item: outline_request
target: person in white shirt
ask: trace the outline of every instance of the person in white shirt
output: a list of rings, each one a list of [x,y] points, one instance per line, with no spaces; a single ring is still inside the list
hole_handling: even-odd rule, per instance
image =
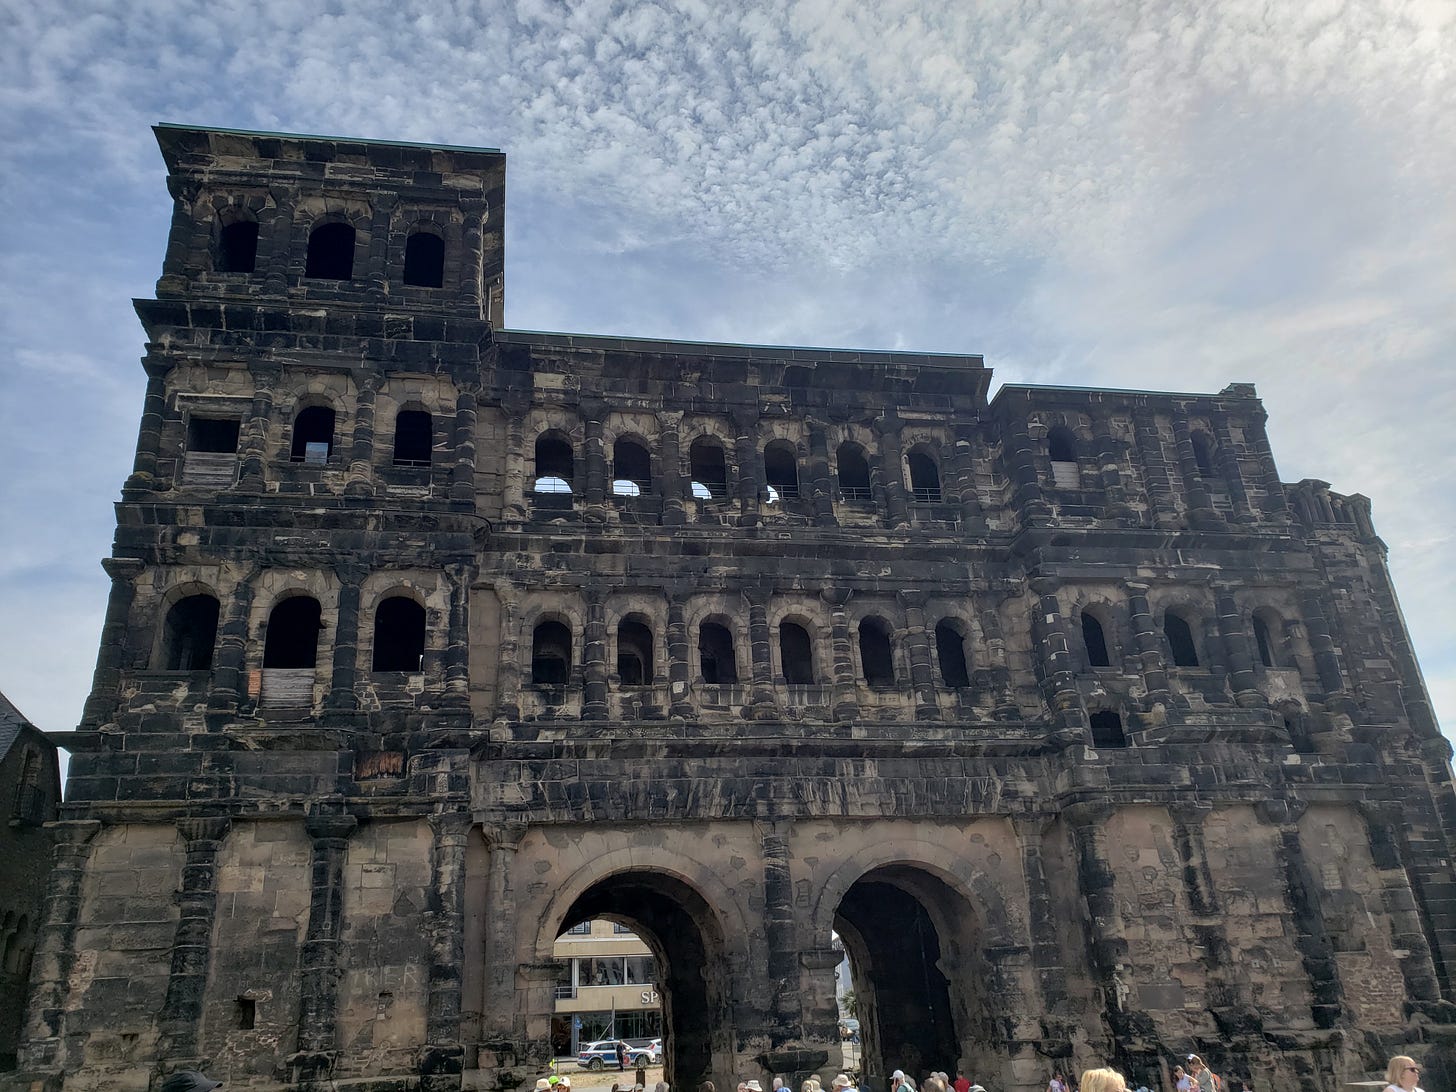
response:
[[[1194,1084],[1192,1078],[1188,1076],[1183,1067],[1180,1065],[1173,1068],[1172,1075],[1176,1085],[1177,1092],[1190,1092]]]
[[[1420,1075],[1420,1065],[1411,1057],[1398,1055],[1391,1058],[1388,1065],[1386,1075],[1387,1085],[1383,1092],[1422,1092],[1417,1083]]]

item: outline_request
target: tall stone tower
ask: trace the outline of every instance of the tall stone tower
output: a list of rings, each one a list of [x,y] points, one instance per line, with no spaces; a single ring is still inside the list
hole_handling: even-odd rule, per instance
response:
[[[159,127],[175,211],[156,300],[141,300],[147,388],[134,471],[123,488],[98,670],[74,752],[21,1060],[24,1087],[144,1089],[175,1068],[203,1068],[235,1088],[526,1088],[548,1062],[557,992],[575,989],[552,952],[557,935],[592,918],[630,924],[655,953],[673,1085],[838,1071],[834,967],[848,951],[863,1024],[865,1088],[892,1070],[963,1069],[996,1090],[1043,1088],[1050,1071],[1112,1061],[1141,1081],[1189,1050],[1279,1092],[1366,1076],[1399,1046],[1441,1067],[1456,965],[1452,776],[1363,498],[1279,480],[1252,387],[1194,394],[1006,386],[991,400],[981,358],[652,341],[502,329],[504,156],[481,149]]]

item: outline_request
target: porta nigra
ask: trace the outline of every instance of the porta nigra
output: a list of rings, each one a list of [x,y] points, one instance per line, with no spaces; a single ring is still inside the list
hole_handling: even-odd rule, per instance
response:
[[[864,1088],[879,1091],[889,1070],[960,1069],[997,1092],[1043,1089],[1051,1071],[1111,1062],[1143,1081],[1189,1050],[1271,1092],[1314,1092],[1367,1076],[1398,1048],[1423,1058],[1434,1087],[1456,1028],[1456,802],[1449,765],[1364,498],[1315,480],[1281,483],[1251,385],[1198,394],[1003,385],[993,397],[981,357],[614,339],[502,328],[505,155],[493,150],[159,126],[174,214],[155,298],[139,300],[146,386],[134,467],[122,490],[95,683],[77,732],[13,1088],[144,1092],[174,1068],[204,1069],[232,1089],[527,1089],[547,1065],[560,933],[590,918],[630,924],[656,956],[672,1087],[838,1072],[835,935],[850,955],[864,1032]]]

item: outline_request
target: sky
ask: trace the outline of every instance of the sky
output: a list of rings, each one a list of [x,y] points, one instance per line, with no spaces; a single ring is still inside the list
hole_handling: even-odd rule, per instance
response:
[[[144,388],[143,335],[129,300],[153,294],[171,213],[153,122],[500,147],[507,153],[506,326],[651,337],[983,354],[996,381],[1216,392],[1233,380],[1258,384],[1283,481],[1313,477],[1370,497],[1426,678],[1447,733],[1456,725],[1456,443],[1456,0],[1182,2],[987,0],[553,2],[194,0],[0,2],[0,491],[0,689],[42,729],[73,729],[88,691],[109,584],[104,574],[119,488],[130,468]]]

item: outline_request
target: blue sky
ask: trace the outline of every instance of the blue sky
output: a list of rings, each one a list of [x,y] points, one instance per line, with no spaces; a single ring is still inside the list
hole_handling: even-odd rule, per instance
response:
[[[40,5],[0,0],[0,341],[8,351],[0,375],[0,688],[42,728],[73,728],[88,689],[108,586],[97,560],[109,553],[113,502],[130,465],[144,384],[132,297],[152,294],[171,210],[150,125],[157,121],[492,146],[507,151],[507,326],[694,339],[983,353],[999,381],[1216,391],[1232,380],[1258,384],[1283,480],[1316,477],[1370,497],[1442,724],[1456,725],[1456,443],[1456,4],[1449,0],[1156,3],[1125,0],[729,4],[439,0],[312,4],[291,0],[148,0]]]

